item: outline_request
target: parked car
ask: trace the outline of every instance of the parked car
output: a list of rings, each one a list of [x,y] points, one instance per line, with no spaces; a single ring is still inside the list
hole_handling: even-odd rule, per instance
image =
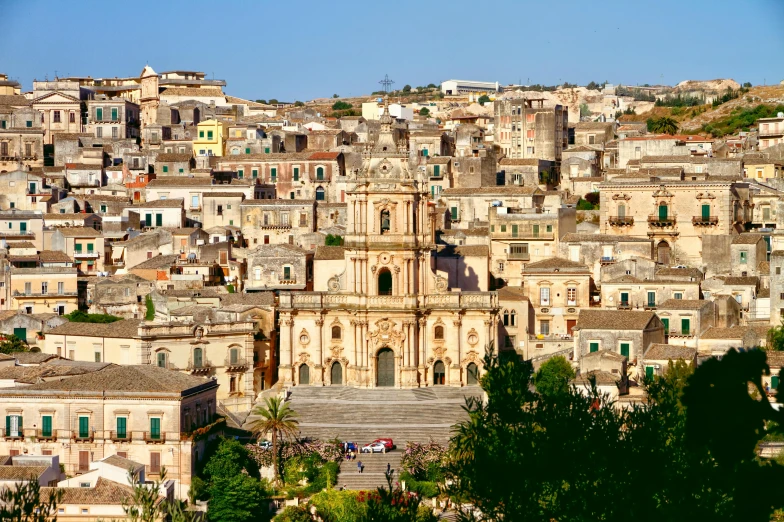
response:
[[[366,445],[362,447],[361,452],[364,453],[386,453],[387,449],[384,443],[379,442],[375,442]]]
[[[258,442],[258,446],[262,449],[268,450],[266,449],[272,449],[272,443],[269,441],[263,440]]]
[[[393,442],[393,439],[389,438],[379,438],[375,440],[374,439],[373,443],[382,443],[386,447],[387,451],[390,451],[396,448]]]

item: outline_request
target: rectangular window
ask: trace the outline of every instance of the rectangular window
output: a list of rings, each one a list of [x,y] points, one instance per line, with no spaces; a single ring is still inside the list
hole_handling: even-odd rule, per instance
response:
[[[150,418],[150,438],[153,440],[159,440],[161,437],[161,428],[160,423],[162,419],[153,417],[154,418]]]
[[[629,357],[630,348],[630,344],[628,343],[621,343],[620,346],[620,354],[628,359]]]
[[[52,437],[52,415],[42,415],[42,437]]]
[[[117,438],[123,439],[127,437],[127,417],[116,417],[116,434]]]
[[[299,167],[293,167],[293,181],[299,181]]]
[[[102,136],[102,131],[103,131],[102,127],[97,127],[96,130],[96,137],[101,138]]]
[[[89,471],[90,455],[90,451],[83,450],[79,452],[78,472],[85,472]]]
[[[273,167],[271,169],[271,180],[272,182],[276,182],[277,172],[277,168]]]
[[[27,120],[26,123],[26,127],[28,128],[32,128],[32,120]]]
[[[145,226],[147,227],[151,227],[152,225],[152,214],[148,214],[145,214]]]
[[[252,169],[252,178],[255,179],[258,177],[258,169]]]
[[[682,300],[683,298],[683,294],[680,292],[676,292],[673,294],[673,298],[678,300]]]
[[[596,342],[594,341],[589,343],[589,348],[590,352],[597,352],[599,349],[599,342]]]
[[[83,439],[89,437],[89,416],[79,416],[78,421],[78,436]]]
[[[623,306],[627,306],[629,303],[629,296],[628,292],[621,292],[620,295],[620,304]]]
[[[770,207],[763,207],[763,220],[767,222],[768,221],[770,220]]]
[[[690,333],[690,319],[686,318],[682,318],[681,323],[681,333],[684,335],[689,335]]]
[[[456,207],[451,207],[451,219],[454,221],[458,219],[458,208]]]
[[[440,166],[438,165],[434,165],[433,170],[433,176],[436,177],[440,177]]]
[[[238,177],[239,179],[243,179],[244,177],[244,170],[242,169],[240,169],[236,172],[238,172]]]
[[[103,119],[103,108],[99,107],[97,108],[96,109],[96,121],[102,121]]]
[[[6,437],[21,437],[23,430],[23,419],[21,415],[7,415],[6,418]]]
[[[746,264],[747,262],[747,252],[742,252],[744,251],[740,252],[740,264]]]
[[[549,335],[550,333],[549,329],[550,327],[550,321],[548,320],[541,320],[540,323],[540,333],[545,336]]]
[[[112,107],[111,110],[111,117],[112,121],[117,121],[118,119],[118,108],[114,107]]]
[[[662,318],[661,320],[663,324],[665,336],[669,334],[669,318]]]
[[[25,282],[25,293],[26,295],[30,295],[32,293],[31,290],[31,283],[29,282]]]
[[[550,304],[550,288],[548,287],[544,287],[540,288],[540,305],[543,306],[549,306]]]
[[[290,280],[291,276],[291,267],[287,266],[284,266],[284,280]]]
[[[166,165],[165,164],[162,168],[162,172],[164,173],[168,173],[169,171],[169,167]]]
[[[195,208],[194,209],[199,207],[199,196],[197,195],[192,195],[191,198],[191,208]]]
[[[246,148],[245,151],[246,154],[250,154],[251,153],[251,149],[250,148]]]
[[[204,132],[205,131],[201,130],[199,132],[199,138],[204,138]]]
[[[656,305],[656,296],[655,291],[648,291],[647,293],[647,297],[648,307],[655,307]]]
[[[501,225],[500,228],[500,232],[503,233],[507,232],[507,226],[505,225]]]
[[[512,226],[512,237],[517,237],[518,235],[518,225],[514,224]]]
[[[155,217],[155,223],[157,227],[159,227],[163,226],[162,220],[163,216],[162,214],[156,214]]]
[[[576,305],[576,288],[567,288],[567,305],[572,306]]]
[[[207,131],[207,138],[208,140],[212,140],[213,138],[213,131]]]
[[[265,147],[264,151],[267,155],[268,154],[270,153],[270,149],[269,147]]]
[[[69,123],[75,123],[75,112],[74,114],[73,112],[69,114]]]
[[[161,456],[160,452],[150,452],[150,461],[149,472],[152,474],[159,474],[161,469]]]
[[[41,291],[42,295],[47,295],[48,293],[48,282],[42,282],[41,285]]]
[[[539,225],[533,225],[532,228],[532,234],[534,238],[538,238],[539,236]]]
[[[56,123],[60,123],[61,121],[61,112],[59,111],[53,111],[53,122]]]

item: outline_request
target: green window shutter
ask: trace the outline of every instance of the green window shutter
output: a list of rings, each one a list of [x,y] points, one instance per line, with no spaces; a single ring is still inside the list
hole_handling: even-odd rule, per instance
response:
[[[81,416],[79,419],[79,438],[85,438],[89,437],[89,417]]]
[[[593,342],[589,343],[589,348],[590,352],[597,352],[599,349],[599,343],[597,342]]]
[[[208,130],[207,133],[207,139],[213,139],[213,131]]]
[[[82,251],[82,244],[78,244],[78,243],[74,245],[75,251],[77,253],[81,253]]]
[[[50,437],[52,434],[52,415],[43,415],[42,418],[42,435],[45,437]]]
[[[10,416],[6,416],[6,420],[5,435],[6,437],[10,436],[11,426],[11,416],[9,415]]]
[[[116,121],[118,118],[118,109],[116,108],[111,108],[112,121]]]
[[[663,324],[664,328],[664,331],[665,335],[668,335],[669,331],[669,318],[662,318],[661,320]]]
[[[245,151],[246,154],[250,154],[251,153],[251,149],[250,148],[246,148]]]
[[[165,368],[166,366],[166,354],[163,352],[159,352],[157,355],[157,363],[158,367]]]
[[[184,169],[182,168],[181,168],[177,171],[180,173],[184,173]]]
[[[164,165],[162,168],[163,173],[167,173],[168,171],[168,166]]]
[[[702,220],[707,220],[710,216],[710,205],[708,204],[703,204],[701,207]]]
[[[277,173],[277,168],[273,167],[272,169],[271,167],[271,179],[274,183],[276,181]]]
[[[239,171],[238,169],[238,175],[239,179],[243,179],[244,177],[244,170],[240,169]]]
[[[685,318],[681,320],[681,333],[684,335],[689,335],[690,331],[690,319]]]
[[[621,355],[627,358],[629,358],[630,347],[629,343],[621,343],[620,348]]]
[[[230,221],[229,225],[232,226],[233,226],[233,220],[230,220]]]
[[[146,214],[145,217],[145,226],[149,227],[152,226],[152,214]]]
[[[290,199],[294,200],[295,198],[295,192],[290,192]]]
[[[317,170],[317,180],[323,180],[324,178],[324,170],[322,167],[318,167]]]
[[[118,438],[126,438],[127,434],[127,418],[123,417],[118,417],[116,420],[116,429]]]
[[[27,329],[25,328],[16,328],[16,326],[13,330],[13,335],[19,339],[26,342],[27,334]]]
[[[27,228],[27,223],[25,222],[20,222],[20,232],[26,232]]]
[[[652,366],[646,366],[645,371],[645,375],[647,379],[652,380],[654,377],[654,367]]]
[[[440,175],[440,165],[434,165],[433,168],[433,173],[434,177],[439,177]]]
[[[650,291],[648,293],[647,291],[647,296],[648,306],[650,307],[654,307],[656,303],[655,292],[651,291]]]
[[[456,207],[451,207],[451,219],[453,220],[457,220],[458,218],[458,208]]]
[[[295,181],[299,181],[299,167],[293,167],[293,180]]]
[[[286,266],[285,268],[284,266],[284,280],[289,280],[290,278],[290,267]]]
[[[428,149],[424,149],[423,148],[422,153],[424,157],[428,157],[429,153]]]
[[[98,121],[102,121],[103,119],[103,109],[100,107],[99,106],[96,110],[96,120]]]
[[[658,212],[659,220],[662,221],[667,220],[668,216],[668,207],[665,205],[660,205],[658,208]]]
[[[161,227],[163,223],[162,222],[163,215],[161,214],[156,214],[155,219],[156,225],[157,227]]]
[[[552,233],[552,225],[546,225],[546,232],[550,233],[551,231]]]
[[[532,226],[533,230],[533,237],[538,237],[539,235],[539,225],[534,225]]]
[[[779,385],[779,376],[775,375],[771,376],[770,387],[772,389],[776,391]]]
[[[514,224],[512,226],[512,237],[517,237],[518,235],[518,225]]]
[[[265,147],[264,151],[267,155],[268,154],[270,153],[270,149],[269,147]]]
[[[201,130],[199,132],[199,138],[204,138],[204,132],[205,131]]]
[[[161,434],[160,427],[160,418],[150,418],[150,438],[155,439],[160,439]]]
[[[252,178],[256,179],[258,176],[258,170],[256,169],[252,169]]]
[[[32,126],[32,122],[31,120],[27,120],[26,122],[26,126],[27,128],[31,128]]]
[[[746,264],[747,262],[747,253],[745,252],[740,252],[740,263],[742,264]]]
[[[94,244],[90,243],[88,244],[87,245],[87,252],[89,253],[93,253],[94,249]]]
[[[501,225],[500,228],[500,232],[504,233],[508,230],[505,229],[507,229],[506,225]]]
[[[620,294],[620,298],[621,304],[625,304],[624,305],[628,304],[629,300],[629,294],[625,292],[623,292]]]

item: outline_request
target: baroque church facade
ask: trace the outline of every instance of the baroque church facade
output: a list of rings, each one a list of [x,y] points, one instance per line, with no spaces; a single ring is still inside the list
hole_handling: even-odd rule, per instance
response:
[[[429,199],[426,173],[410,167],[405,142],[395,143],[392,120],[385,105],[378,139],[363,152],[362,167],[349,175],[347,193],[347,228],[342,254],[323,262],[316,259],[314,269],[314,288],[324,290],[309,292],[281,292],[279,302],[280,352],[278,379],[284,384],[343,385],[368,388],[381,387],[411,388],[438,385],[476,385],[486,348],[492,344],[496,346],[498,303],[497,292],[465,291],[448,287],[446,280],[431,269],[431,253],[435,247],[435,210]]]

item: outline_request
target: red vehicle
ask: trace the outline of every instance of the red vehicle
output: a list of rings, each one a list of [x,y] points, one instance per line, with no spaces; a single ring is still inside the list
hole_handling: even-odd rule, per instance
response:
[[[395,449],[395,446],[393,442],[393,439],[389,438],[379,438],[375,440],[374,439],[373,443],[383,443],[387,451],[389,451]]]

